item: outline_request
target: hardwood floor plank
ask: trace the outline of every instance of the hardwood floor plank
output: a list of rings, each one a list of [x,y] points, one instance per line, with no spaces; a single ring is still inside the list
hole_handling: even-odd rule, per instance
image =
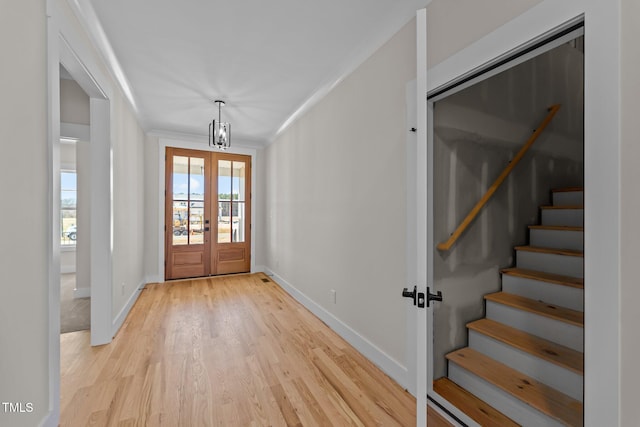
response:
[[[211,278],[147,285],[112,343],[104,346],[91,348],[87,331],[65,334],[61,338],[61,426],[203,426],[270,425],[331,426],[414,425],[416,400],[272,281],[263,282],[264,274]],[[440,419],[431,411],[428,419]]]

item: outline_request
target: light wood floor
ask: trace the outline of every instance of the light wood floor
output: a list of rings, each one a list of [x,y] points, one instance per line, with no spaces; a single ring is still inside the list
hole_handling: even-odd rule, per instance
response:
[[[91,348],[87,330],[61,335],[61,426],[293,426],[329,426],[354,425],[413,426],[415,418],[415,399],[271,281],[263,282],[267,275],[256,274],[147,285],[112,344]],[[430,413],[429,426],[449,426],[447,422]]]

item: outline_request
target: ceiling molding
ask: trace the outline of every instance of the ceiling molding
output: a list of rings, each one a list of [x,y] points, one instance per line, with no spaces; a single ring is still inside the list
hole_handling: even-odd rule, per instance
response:
[[[93,46],[95,47],[109,72],[119,86],[122,92],[132,108],[139,122],[142,122],[135,98],[128,80],[117,58],[98,18],[92,6],[88,0],[67,0],[67,2],[87,34]]]

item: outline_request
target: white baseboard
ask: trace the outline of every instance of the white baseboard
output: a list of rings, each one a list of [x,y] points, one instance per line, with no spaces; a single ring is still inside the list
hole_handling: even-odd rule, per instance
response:
[[[74,299],[79,298],[85,298],[90,297],[91,293],[91,288],[89,287],[82,287],[80,288],[74,288],[73,293],[73,297]]]
[[[289,294],[319,318],[333,330],[368,359],[398,383],[401,387],[406,389],[408,385],[408,373],[407,368],[391,357],[368,340],[332,314],[326,310],[268,267],[264,267],[264,273],[272,277],[274,281],[278,284]]]
[[[40,427],[57,427],[59,424],[59,420],[60,416],[59,411],[54,410],[50,410],[44,417],[40,423],[37,425]]]
[[[157,274],[159,275],[149,275],[145,277],[144,283],[142,286],[149,283],[163,283],[164,281],[164,276]]]
[[[146,283],[146,279],[143,279],[136,288],[134,292],[133,292],[125,305],[113,321],[112,326],[112,336],[116,337],[115,336],[123,324],[132,307],[133,307]]]
[[[61,265],[60,268],[60,272],[61,274],[65,274],[76,273],[76,266],[74,265]]]

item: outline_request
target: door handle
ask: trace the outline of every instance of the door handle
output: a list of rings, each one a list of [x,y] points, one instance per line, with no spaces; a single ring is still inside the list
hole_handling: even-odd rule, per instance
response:
[[[402,292],[402,296],[408,298],[412,298],[413,300],[413,305],[416,305],[417,303],[417,286],[414,286],[413,291],[409,291],[408,288],[404,288]]]
[[[417,286],[414,286],[413,291],[408,290],[408,288],[404,288],[402,292],[402,296],[408,298],[413,298],[413,304],[418,306],[418,308],[424,308],[426,302],[426,307],[430,307],[430,301],[443,301],[442,291],[439,291],[435,294],[431,293],[429,286],[426,293],[417,291]]]
[[[442,291],[437,291],[437,294],[432,294],[429,287],[427,287],[427,307],[431,306],[430,305],[430,301],[443,301]]]
[[[204,230],[206,232],[207,232],[211,229],[209,227],[205,227]]]

